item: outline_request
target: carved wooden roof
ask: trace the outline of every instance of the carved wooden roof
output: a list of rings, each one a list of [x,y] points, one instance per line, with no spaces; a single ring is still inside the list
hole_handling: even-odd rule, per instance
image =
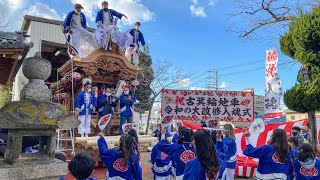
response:
[[[77,68],[77,72],[79,72],[91,77],[93,82],[99,83],[116,84],[120,80],[125,80],[133,78],[138,74],[138,68],[130,63],[126,58],[126,57],[120,54],[108,51],[102,50],[96,50],[88,56],[84,58],[79,61],[73,60],[74,68]],[[70,71],[71,71],[71,60],[69,60],[61,67],[59,69],[60,74],[63,75]]]

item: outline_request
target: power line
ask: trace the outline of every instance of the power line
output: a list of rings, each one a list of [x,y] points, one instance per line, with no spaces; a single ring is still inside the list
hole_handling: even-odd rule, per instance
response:
[[[246,69],[239,71],[229,73],[225,74],[220,75],[222,76],[226,76],[242,73],[246,73],[255,71],[260,70],[266,69],[265,68],[265,66],[261,66],[257,68]],[[292,65],[294,65],[295,62],[282,62],[284,63],[280,63],[279,62],[278,67],[280,67],[291,64]]]
[[[221,68],[218,68],[219,70],[230,69],[243,66],[244,65],[252,65],[257,64],[264,61],[258,60],[254,60],[256,61],[252,61],[240,64],[229,66]]]

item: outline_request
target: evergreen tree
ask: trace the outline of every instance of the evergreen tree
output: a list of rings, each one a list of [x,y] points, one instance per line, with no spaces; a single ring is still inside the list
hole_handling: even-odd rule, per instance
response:
[[[302,113],[308,113],[309,125],[309,142],[315,150],[318,143],[315,111],[320,109],[320,52],[319,54],[320,46],[320,6],[313,8],[313,11],[307,14],[303,14],[296,20],[289,24],[289,31],[285,35],[280,38],[281,51],[288,56],[303,64],[297,78],[298,83],[284,94],[284,102],[289,109]]]

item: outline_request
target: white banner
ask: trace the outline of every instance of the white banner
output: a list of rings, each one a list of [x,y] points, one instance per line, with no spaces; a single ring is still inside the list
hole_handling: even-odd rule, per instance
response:
[[[282,110],[280,106],[280,99],[282,95],[281,81],[277,70],[278,56],[278,55],[276,50],[267,50],[266,54],[266,65],[265,86],[265,101],[264,106],[265,120],[269,120],[275,118],[279,118],[282,114]]]
[[[162,90],[161,109],[162,124],[166,124],[171,123],[172,119],[179,120],[187,120],[196,121],[205,120],[230,121],[251,122],[254,117],[254,92],[221,91],[197,90],[173,90],[165,89]]]

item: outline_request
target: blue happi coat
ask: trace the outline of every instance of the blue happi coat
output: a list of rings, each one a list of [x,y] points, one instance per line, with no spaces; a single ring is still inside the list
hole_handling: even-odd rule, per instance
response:
[[[86,96],[85,98],[86,94],[85,91],[83,91],[79,93],[76,99],[75,104],[75,108],[79,109],[79,114],[80,116],[85,115],[92,115],[93,108],[96,107],[97,107],[97,102],[95,97],[93,93],[89,91],[90,99],[88,107],[88,114],[86,114]]]
[[[70,31],[72,20],[73,22],[73,18],[72,18],[75,13],[76,13],[73,9],[73,11],[70,11],[67,15],[63,23],[63,26],[66,34],[67,33]],[[81,24],[84,29],[88,28],[87,27],[86,17],[85,17],[84,13],[81,12],[80,14]]]
[[[97,107],[98,105],[99,111],[99,116],[101,117],[107,115],[106,112],[106,97],[108,96],[104,95],[100,95],[98,98]],[[109,96],[110,105],[109,108],[110,108],[109,110],[110,114],[114,115],[113,114],[113,107],[116,107],[117,103],[116,105],[116,102],[112,102],[112,101],[114,98],[113,96]]]
[[[318,159],[311,159],[307,162],[301,162],[297,160],[296,160],[294,165],[296,178],[298,180],[319,180],[320,178],[320,160]]]
[[[171,137],[171,135],[169,131],[167,129],[165,135],[167,137]]]
[[[293,147],[295,148],[291,148],[291,152],[293,156],[293,160],[295,161],[296,159],[297,161],[298,155],[299,150],[298,147]]]
[[[179,136],[178,133],[175,133],[172,139],[172,143],[174,144],[178,143]]]
[[[205,169],[202,167],[201,163],[198,158],[194,158],[188,162],[187,166],[186,166],[184,175],[183,180],[207,180]],[[220,167],[218,173],[216,177],[217,180],[227,180],[225,175],[223,174],[226,174],[226,166],[223,162],[223,160],[219,158],[218,161]]]
[[[153,174],[159,176],[167,176],[171,174],[172,170],[172,163],[171,156],[161,151],[159,146],[157,143],[152,149],[151,157],[151,161],[153,165],[152,170]]]
[[[139,163],[139,159],[138,154],[135,153],[133,156],[133,160],[129,160],[126,165],[125,165],[122,153],[117,149],[116,148],[110,149],[108,149],[107,143],[103,137],[98,138],[98,146],[101,160],[104,162],[107,168],[107,173],[108,177],[107,178],[108,180],[115,179],[120,179],[120,178],[128,180],[142,180],[142,169]]]
[[[249,157],[258,158],[259,160],[258,166],[256,174],[256,179],[280,179],[287,180],[292,179],[293,173],[293,163],[292,159],[291,154],[289,151],[287,154],[287,161],[283,162],[283,163],[279,161],[279,158],[275,151],[273,146],[271,145],[266,145],[259,147],[256,148],[249,144],[244,151],[243,154]]]
[[[127,100],[128,95],[123,94],[123,95],[120,96],[120,115],[123,116],[132,116],[133,112],[132,106],[136,101],[136,99],[132,96],[131,95],[131,100]]]
[[[145,41],[143,35],[139,30],[137,32],[135,29],[131,29],[129,33],[132,35],[133,39],[133,41],[131,45],[130,46],[130,47],[134,47],[134,44],[137,44],[139,46],[141,42],[142,46],[145,46]]]
[[[185,167],[188,161],[196,157],[195,148],[190,144],[192,143],[173,144],[170,144],[165,141],[166,140],[162,140],[158,142],[158,144],[159,150],[172,157],[172,164],[173,166],[176,170],[176,175],[179,176],[183,175]]]
[[[228,137],[225,137],[223,140],[224,143],[227,148],[226,155],[226,162],[227,168],[231,169],[235,169],[236,165],[236,155],[237,149],[235,140],[232,139]]]
[[[222,163],[226,164],[226,159],[227,149],[228,151],[227,147],[223,141],[217,141],[215,145],[216,153],[217,151],[219,158],[224,162]]]
[[[107,12],[110,18],[110,22],[111,20],[110,24],[113,24],[114,22],[114,16],[120,19],[122,18],[123,14],[116,11],[112,9],[104,10],[105,9],[100,9],[97,14],[95,22],[96,22],[96,23],[100,21],[103,25],[104,21],[104,19],[103,12]]]

